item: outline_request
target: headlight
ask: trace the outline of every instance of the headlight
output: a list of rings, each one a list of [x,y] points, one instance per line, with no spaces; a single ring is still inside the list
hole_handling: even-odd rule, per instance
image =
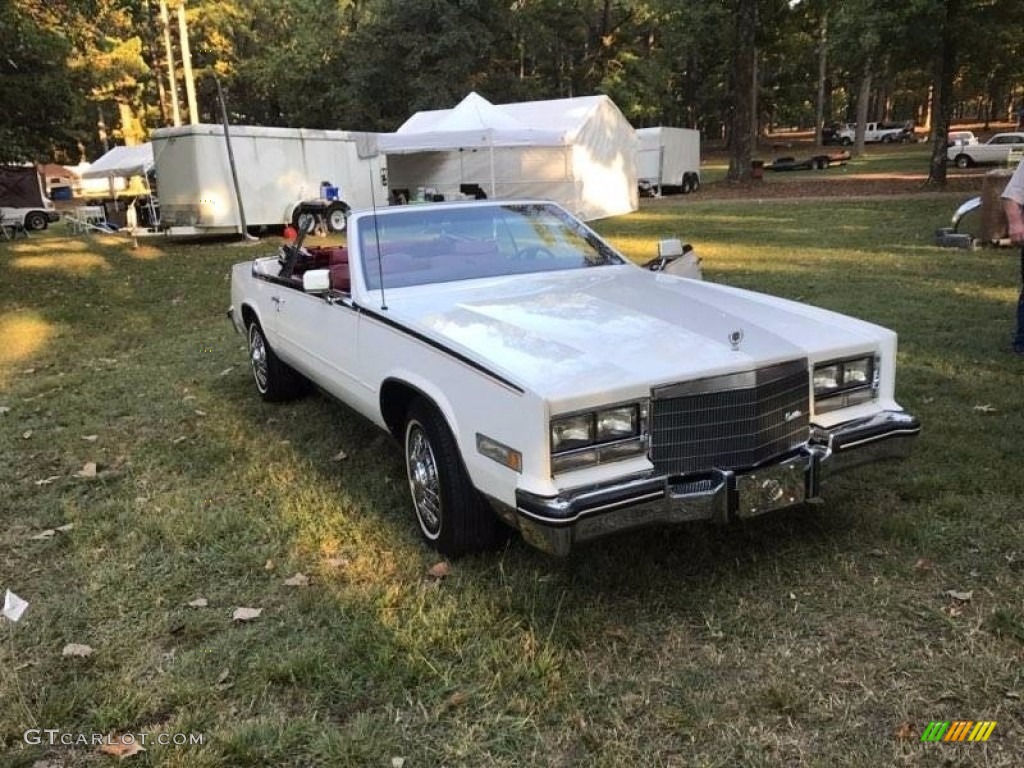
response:
[[[631,437],[637,434],[637,421],[638,409],[636,405],[625,406],[596,412],[596,441],[601,442]]]
[[[555,418],[551,421],[550,428],[551,463],[553,473],[563,472],[632,457],[646,452],[648,400]]]
[[[584,447],[591,444],[594,440],[594,418],[592,412],[552,421],[551,426],[551,445],[553,453]]]
[[[816,413],[823,413],[877,399],[879,380],[879,360],[874,356],[865,356],[843,360],[826,362],[814,365],[813,380]]]

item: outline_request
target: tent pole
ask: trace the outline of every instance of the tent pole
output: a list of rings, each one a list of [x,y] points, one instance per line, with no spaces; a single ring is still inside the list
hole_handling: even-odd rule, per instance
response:
[[[237,204],[242,235],[248,241],[254,241],[258,239],[250,236],[248,232],[239,180],[230,138],[228,115],[225,100],[219,79],[214,75],[223,123],[224,136]]]
[[[496,198],[496,182],[494,156],[494,147],[493,142],[490,145],[490,161],[491,183],[491,199]]]

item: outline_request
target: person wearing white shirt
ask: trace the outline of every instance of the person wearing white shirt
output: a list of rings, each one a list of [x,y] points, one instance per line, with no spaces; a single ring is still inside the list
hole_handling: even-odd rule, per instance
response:
[[[1013,350],[1016,354],[1024,356],[1024,160],[1021,160],[1001,196],[1004,210],[1008,221],[1008,236],[1011,243],[1022,246],[1021,255],[1021,274],[1022,288],[1018,299],[1017,314],[1017,325],[1013,345]]]

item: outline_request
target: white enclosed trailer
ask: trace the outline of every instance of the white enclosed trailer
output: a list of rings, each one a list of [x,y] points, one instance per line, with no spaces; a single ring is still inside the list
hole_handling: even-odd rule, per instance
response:
[[[375,134],[341,131],[247,126],[229,126],[230,140],[247,227],[298,225],[301,217],[316,212],[331,231],[343,230],[348,209],[387,205],[386,177],[382,172],[382,157],[377,153]],[[241,221],[223,126],[201,124],[159,129],[152,134],[160,214],[160,228],[169,235],[192,235],[241,233]]]
[[[639,148],[637,154],[637,177],[641,190],[659,195],[666,191],[680,191],[684,194],[698,190],[700,183],[700,135],[699,130],[661,126],[649,128],[638,129]]]

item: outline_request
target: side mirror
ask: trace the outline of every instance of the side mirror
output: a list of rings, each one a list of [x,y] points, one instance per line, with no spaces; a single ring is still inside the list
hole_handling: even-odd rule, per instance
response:
[[[313,270],[309,270],[303,273],[303,288],[304,292],[314,294],[327,292],[330,288],[330,271],[327,269],[317,269]]]
[[[681,256],[684,252],[682,241],[674,237],[674,239],[667,239],[659,241],[658,246],[658,257],[666,261],[676,257]]]

